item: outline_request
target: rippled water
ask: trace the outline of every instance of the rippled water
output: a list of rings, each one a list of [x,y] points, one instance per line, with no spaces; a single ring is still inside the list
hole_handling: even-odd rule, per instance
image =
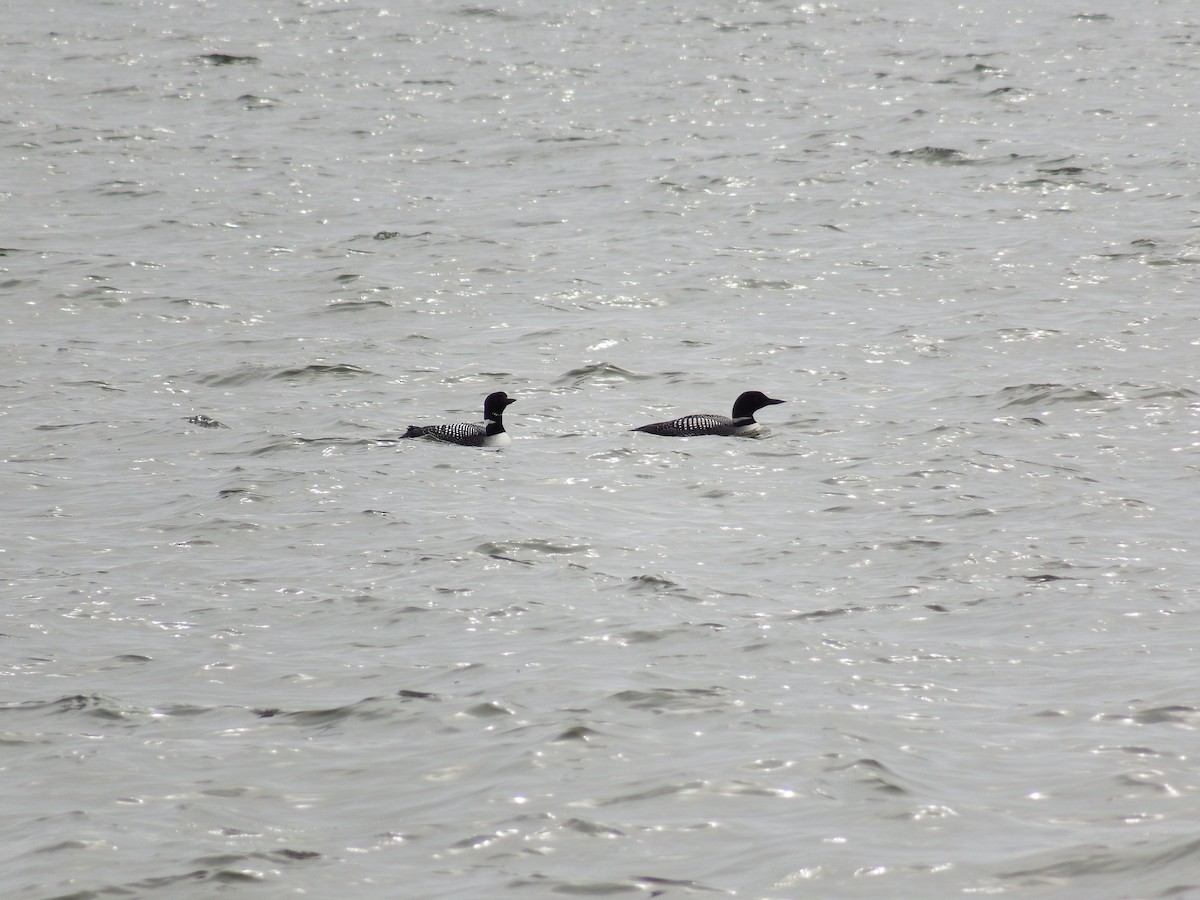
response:
[[[235,894],[430,898],[642,895],[681,898],[1200,897],[1195,744],[1197,385],[1197,14],[1190,3],[900,7],[875,2],[555,5],[68,2],[9,10],[4,40],[6,182],[0,280],[4,618],[2,894],[29,898]],[[787,400],[762,412],[763,439],[659,439],[628,428],[690,412],[724,413],[745,388]],[[506,415],[514,446],[500,453],[396,439],[406,424],[477,419],[484,394],[502,388],[519,400]]]

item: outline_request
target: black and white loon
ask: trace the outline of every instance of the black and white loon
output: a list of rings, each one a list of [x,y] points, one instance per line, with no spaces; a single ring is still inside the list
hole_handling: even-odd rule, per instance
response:
[[[734,403],[731,417],[708,414],[699,414],[686,416],[672,420],[645,425],[631,430],[658,435],[683,437],[705,435],[738,436],[750,436],[760,432],[760,426],[754,417],[755,412],[766,406],[779,404],[785,401],[770,398],[758,390],[741,393]]]
[[[511,439],[503,424],[503,413],[506,407],[516,401],[503,392],[495,392],[487,396],[484,402],[484,422],[480,424],[476,423],[461,423],[425,426],[410,425],[402,438],[428,437],[441,441],[467,446],[484,447],[504,447],[511,444]]]

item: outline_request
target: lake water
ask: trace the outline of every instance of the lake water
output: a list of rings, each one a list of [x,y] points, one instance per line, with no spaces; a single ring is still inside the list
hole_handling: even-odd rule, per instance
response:
[[[515,2],[501,4],[52,0],[9,6],[2,40],[4,180],[0,187],[0,495],[3,499],[0,894],[12,898],[195,897],[450,898],[590,896],[789,898],[1200,898],[1197,473],[1200,465],[1199,8],[1184,0],[1034,4]],[[788,401],[764,410],[762,439],[658,438],[627,429],[690,412],[722,413],[748,388]],[[499,452],[395,439],[408,424],[476,420],[488,392],[509,391],[512,447]]]

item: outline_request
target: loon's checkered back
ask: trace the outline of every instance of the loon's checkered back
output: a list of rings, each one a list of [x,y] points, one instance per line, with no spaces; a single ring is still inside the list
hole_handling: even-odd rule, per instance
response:
[[[483,446],[487,433],[485,426],[473,423],[457,423],[451,424],[424,426],[409,426],[404,438],[429,437],[446,442],[467,446]]]
[[[728,417],[704,414],[697,414],[657,423],[650,424],[633,429],[635,431],[665,436],[733,435],[737,431],[734,421]]]

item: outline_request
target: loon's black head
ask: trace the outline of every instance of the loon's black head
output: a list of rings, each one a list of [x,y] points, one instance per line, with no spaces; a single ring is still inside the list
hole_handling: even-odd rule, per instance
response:
[[[491,393],[485,400],[484,405],[484,415],[485,419],[489,419],[500,420],[505,408],[517,400],[509,397],[504,391]]]
[[[752,418],[756,411],[766,406],[778,404],[786,401],[770,398],[760,391],[748,391],[741,394],[736,400],[733,406],[732,416],[735,420],[743,418]]]

